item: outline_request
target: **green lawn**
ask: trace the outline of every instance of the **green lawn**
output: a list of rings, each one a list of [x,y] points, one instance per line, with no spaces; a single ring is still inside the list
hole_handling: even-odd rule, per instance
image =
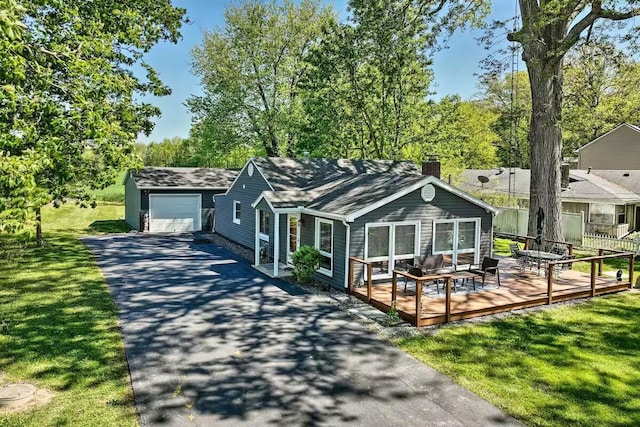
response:
[[[25,426],[135,426],[137,422],[121,336],[119,332],[116,308],[101,274],[90,252],[76,237],[80,234],[94,234],[113,230],[124,231],[122,223],[117,221],[123,214],[123,206],[107,205],[92,209],[81,209],[71,206],[43,209],[43,227],[45,234],[45,247],[37,248],[33,243],[33,238],[26,235],[0,238],[0,345],[0,371],[4,382],[26,381],[53,390],[56,395],[48,405],[21,414],[0,415],[0,425]]]
[[[126,171],[119,173],[115,180],[115,183],[108,187],[104,189],[91,191],[90,193],[96,200],[104,202],[120,203],[124,203],[124,187],[122,184]]]
[[[598,298],[577,306],[559,307],[546,311],[522,315],[515,315],[488,323],[444,327],[431,336],[422,336],[398,341],[398,345],[403,349],[529,425],[554,426],[640,426],[640,293],[625,294]]]

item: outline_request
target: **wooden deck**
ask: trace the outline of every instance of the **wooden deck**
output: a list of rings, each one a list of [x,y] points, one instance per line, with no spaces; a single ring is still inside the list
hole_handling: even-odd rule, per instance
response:
[[[478,282],[477,291],[472,291],[467,287],[450,294],[450,310],[448,314],[446,308],[447,300],[446,293],[438,295],[425,295],[423,291],[420,301],[420,317],[416,320],[416,295],[414,286],[403,293],[404,284],[400,280],[397,287],[396,308],[400,317],[418,326],[430,325],[519,309],[563,301],[588,297],[627,290],[631,288],[629,280],[618,282],[615,277],[595,276],[593,286],[591,274],[571,270],[563,272],[561,276],[553,278],[551,299],[548,294],[548,279],[543,274],[538,275],[536,270],[521,275],[512,259],[506,258],[500,262],[501,287],[497,287],[494,275],[489,278],[484,289]],[[353,294],[360,299],[385,312],[390,309],[392,300],[392,283],[373,283],[371,289],[371,299],[367,299],[367,286],[353,287]],[[434,290],[436,285],[425,283],[424,287]]]

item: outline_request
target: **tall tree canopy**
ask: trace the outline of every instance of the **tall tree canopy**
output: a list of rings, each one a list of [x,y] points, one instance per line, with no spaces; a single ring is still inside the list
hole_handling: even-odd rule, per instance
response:
[[[636,62],[628,53],[621,49],[600,30],[596,39],[579,43],[567,56],[564,69],[564,105],[562,118],[563,148],[565,156],[571,156],[576,149],[625,122],[640,124],[640,63]]]
[[[580,0],[519,0],[523,26],[508,35],[508,39],[521,44],[523,53],[522,57],[527,67],[530,82],[532,98],[532,111],[529,137],[531,170],[529,232],[536,232],[536,213],[540,207],[544,210],[546,219],[543,231],[544,236],[552,240],[561,240],[563,236],[561,214],[560,166],[562,156],[562,142],[561,119],[563,100],[562,94],[563,80],[563,61],[568,51],[582,39],[589,29],[599,21],[603,20],[623,22],[640,14],[640,4],[635,0],[624,1]]]
[[[322,29],[336,19],[329,9],[320,7],[316,0],[303,0],[297,5],[293,0],[275,1],[246,0],[227,9],[225,13],[225,26],[218,30],[206,33],[203,44],[192,51],[194,73],[201,78],[204,95],[192,97],[188,103],[194,118],[194,136],[203,140],[214,150],[223,153],[243,143],[261,143],[268,156],[290,156],[294,154],[301,113],[299,86],[307,71],[305,60],[308,53],[320,40]]]
[[[151,119],[159,114],[159,109],[139,100],[141,95],[150,94],[158,96],[169,94],[169,89],[161,83],[153,69],[143,61],[143,55],[160,40],[177,42],[185,10],[172,7],[170,0],[141,0],[126,2],[72,0],[60,1],[26,0],[21,2],[19,40],[3,29],[0,33],[0,161],[4,172],[0,180],[0,228],[18,228],[28,222],[44,203],[71,198],[82,201],[88,199],[87,189],[102,187],[111,183],[117,171],[131,162],[135,139],[139,132],[151,132]],[[146,70],[146,79],[137,78],[131,70],[135,64]]]

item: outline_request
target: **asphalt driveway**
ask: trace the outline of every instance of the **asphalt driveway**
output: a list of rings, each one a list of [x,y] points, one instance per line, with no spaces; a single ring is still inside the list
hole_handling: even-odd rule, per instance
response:
[[[278,426],[347,425],[383,426],[388,425],[508,425],[517,423],[483,400],[369,332],[352,318],[319,299],[281,281],[267,278],[254,270],[247,262],[231,252],[211,244],[194,244],[191,238],[137,235],[94,237],[84,239],[95,255],[117,302],[141,425],[237,426],[274,425]]]

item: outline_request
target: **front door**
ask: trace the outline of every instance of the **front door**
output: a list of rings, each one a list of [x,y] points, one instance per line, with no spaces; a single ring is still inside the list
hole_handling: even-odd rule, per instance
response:
[[[292,265],[292,256],[294,252],[298,250],[300,242],[300,214],[288,214],[288,226],[287,249],[287,263]]]

